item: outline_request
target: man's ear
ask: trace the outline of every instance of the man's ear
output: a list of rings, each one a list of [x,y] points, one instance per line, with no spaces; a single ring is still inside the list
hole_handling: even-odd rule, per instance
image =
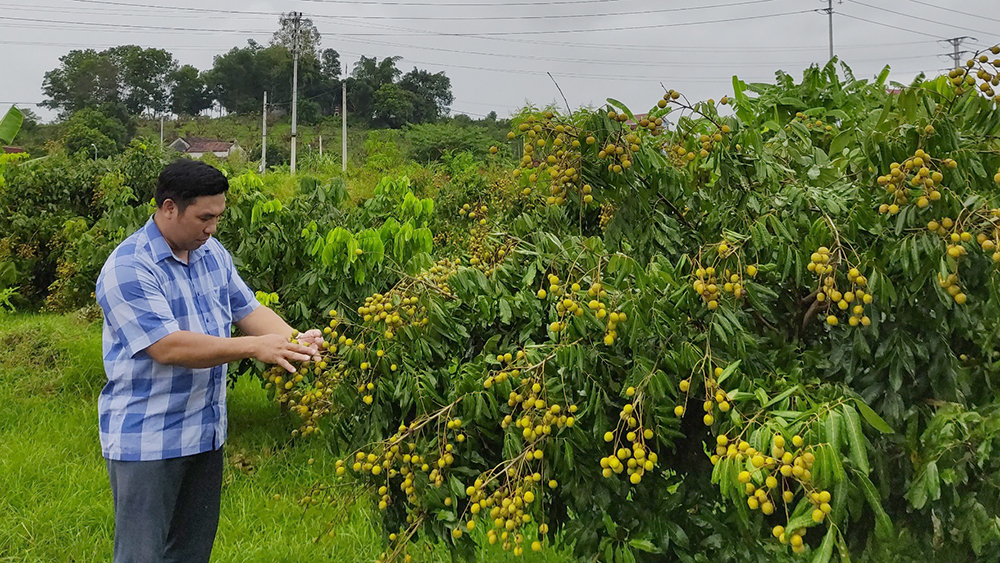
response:
[[[172,199],[168,198],[163,201],[161,208],[165,217],[169,219],[173,219],[179,212],[178,206],[176,204]]]

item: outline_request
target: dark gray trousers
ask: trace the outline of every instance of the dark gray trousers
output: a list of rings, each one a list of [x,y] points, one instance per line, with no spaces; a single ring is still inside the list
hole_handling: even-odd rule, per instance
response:
[[[178,458],[156,461],[122,461],[106,460],[114,500],[115,520],[114,563],[208,563],[218,525],[222,477],[223,453],[219,450]]]

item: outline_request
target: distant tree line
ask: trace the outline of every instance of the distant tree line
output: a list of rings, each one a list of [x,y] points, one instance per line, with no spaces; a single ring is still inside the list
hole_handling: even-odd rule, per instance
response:
[[[292,98],[293,50],[295,31],[292,19],[285,15],[267,47],[249,39],[246,47],[237,47],[215,57],[212,69],[202,71],[190,65],[181,66],[168,50],[125,45],[103,50],[74,50],[60,58],[60,66],[44,74],[43,90],[47,98],[43,105],[56,110],[67,119],[81,110],[96,109],[108,115],[156,116],[171,113],[183,116],[195,116],[210,108],[218,107],[235,114],[260,114],[265,90],[274,107],[290,111]],[[399,127],[405,124],[431,123],[446,115],[453,100],[450,79],[442,72],[434,73],[416,68],[404,74],[397,66],[402,57],[361,57],[348,77],[342,75],[340,55],[335,49],[320,49],[321,35],[310,19],[302,19],[299,28],[299,67],[298,118],[306,125],[338,112],[342,103],[342,83],[347,82],[347,104],[349,117],[377,127]]]

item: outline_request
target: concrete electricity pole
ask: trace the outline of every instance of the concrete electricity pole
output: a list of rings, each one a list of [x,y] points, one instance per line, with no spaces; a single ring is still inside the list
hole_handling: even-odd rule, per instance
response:
[[[346,172],[347,164],[347,97],[346,80],[342,80],[342,109],[341,113],[342,117],[342,170]]]
[[[834,47],[833,24],[833,19],[834,11],[832,5],[832,0],[826,0],[828,6],[824,9],[820,9],[819,11],[828,15],[829,21],[829,59],[834,58]],[[842,0],[839,2],[842,3]]]
[[[267,91],[264,91],[263,99],[262,122],[262,137],[261,160],[260,170],[261,174],[264,174],[266,170],[267,132]]]
[[[291,153],[291,163],[290,170],[293,176],[296,172],[297,125],[297,88],[298,66],[298,60],[300,48],[300,31],[302,12],[293,12],[293,27],[294,31],[293,50],[293,88],[292,111]]]

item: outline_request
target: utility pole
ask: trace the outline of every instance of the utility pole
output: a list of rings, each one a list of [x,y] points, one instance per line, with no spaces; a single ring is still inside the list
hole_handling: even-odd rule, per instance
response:
[[[321,159],[323,155],[323,145],[322,136],[321,133],[318,137],[319,141],[319,155]]]
[[[346,172],[347,166],[347,97],[346,80],[342,80],[342,109],[341,113],[342,117],[342,171]]]
[[[826,0],[828,6],[824,9],[820,9],[819,11],[828,15],[829,25],[829,59],[834,58],[834,46],[833,23],[833,18],[834,12],[832,4],[833,0]],[[842,3],[842,0],[839,1]]]
[[[942,40],[941,42],[950,44],[953,48],[952,54],[942,54],[942,56],[946,57],[950,56],[953,61],[953,68],[959,68],[962,66],[961,59],[962,55],[970,52],[960,49],[962,43],[967,40],[974,41],[978,39],[967,36],[962,36],[954,38]]]
[[[290,170],[293,176],[296,172],[297,125],[297,92],[298,62],[300,47],[300,31],[302,12],[293,12],[294,31],[293,82],[292,117],[291,148],[291,163]]]
[[[263,176],[266,170],[267,135],[267,91],[264,91],[263,99],[262,122],[262,137],[261,160],[260,171]]]
[[[164,142],[164,117],[165,116],[161,115],[160,124],[160,145],[162,149]]]

